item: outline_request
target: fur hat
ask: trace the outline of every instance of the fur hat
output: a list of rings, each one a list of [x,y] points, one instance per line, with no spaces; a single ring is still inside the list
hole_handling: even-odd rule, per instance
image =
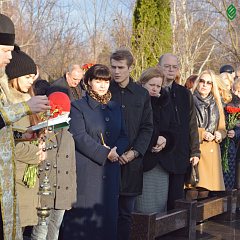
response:
[[[0,45],[7,45],[12,46],[14,45],[15,37],[15,32],[14,25],[10,18],[2,14],[0,14]]]
[[[52,102],[54,105],[58,105],[57,106],[62,108],[62,111],[69,112],[70,112],[71,104],[70,100],[67,94],[66,94],[62,92],[54,92],[49,95],[48,100]]]
[[[14,51],[12,51],[12,58],[10,62],[6,67],[6,73],[8,77],[9,80],[23,76],[31,74],[36,74],[37,72],[36,64],[34,62],[32,58],[25,53],[19,50],[21,49],[17,46],[15,46],[14,49]]]

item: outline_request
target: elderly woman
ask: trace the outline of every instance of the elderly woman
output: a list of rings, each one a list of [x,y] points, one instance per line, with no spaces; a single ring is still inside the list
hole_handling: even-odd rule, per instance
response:
[[[200,180],[195,189],[191,189],[186,192],[186,197],[188,200],[204,198],[208,196],[209,191],[224,191],[225,187],[223,177],[221,161],[221,155],[219,143],[226,137],[225,118],[220,95],[219,93],[215,75],[211,70],[206,70],[199,75],[193,87],[193,96],[197,114],[198,127],[200,144],[201,155],[201,159],[198,166],[199,170]]]
[[[81,99],[72,102],[70,114],[71,119],[69,131],[72,133],[75,144],[76,153],[77,191],[77,200],[72,209],[65,215],[64,238],[73,240],[88,239],[117,240],[118,193],[119,189],[119,179],[120,167],[118,158],[123,154],[129,141],[126,131],[121,107],[118,103],[111,101],[111,94],[108,89],[112,78],[109,69],[105,65],[96,64],[89,69],[85,74],[84,82],[87,87],[87,95]]]
[[[142,195],[138,196],[135,203],[135,210],[143,212],[154,212],[161,213],[167,211],[167,205],[169,181],[169,172],[173,172],[173,157],[170,152],[175,148],[178,131],[178,126],[175,118],[174,111],[169,95],[162,86],[165,78],[163,72],[157,68],[150,68],[143,72],[138,80],[138,84],[147,89],[151,97],[151,101],[153,110],[153,127],[154,125],[153,134],[148,149],[143,159],[143,186]]]

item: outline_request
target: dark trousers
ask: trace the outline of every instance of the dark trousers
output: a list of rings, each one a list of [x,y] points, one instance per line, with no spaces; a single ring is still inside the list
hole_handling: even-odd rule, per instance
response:
[[[175,201],[176,200],[184,198],[184,190],[183,192],[184,186],[184,180],[185,174],[169,174],[169,188],[168,197],[167,210],[170,210],[174,209]]]
[[[120,240],[129,240],[130,238],[131,217],[131,214],[134,210],[134,205],[136,198],[136,196],[132,197],[133,196],[121,196],[120,194],[118,201],[118,224],[117,239]]]

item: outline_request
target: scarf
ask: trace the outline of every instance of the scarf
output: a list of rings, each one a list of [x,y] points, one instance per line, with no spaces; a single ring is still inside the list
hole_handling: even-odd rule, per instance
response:
[[[197,90],[193,93],[193,97],[196,109],[198,125],[199,128],[205,128],[205,130],[213,134],[217,128],[219,124],[219,119],[220,117],[218,107],[214,97],[211,93],[205,98],[202,98],[199,92]]]
[[[95,100],[98,102],[99,102],[103,105],[108,103],[109,102],[111,98],[111,94],[109,90],[108,89],[107,93],[101,96],[96,92],[93,90],[92,90],[91,86],[88,85],[87,87],[87,91],[90,96]]]

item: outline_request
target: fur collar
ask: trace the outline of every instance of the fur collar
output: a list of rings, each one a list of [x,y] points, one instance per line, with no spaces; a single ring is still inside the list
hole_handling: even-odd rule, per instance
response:
[[[159,98],[155,97],[151,97],[152,106],[153,105],[164,107],[168,106],[170,99],[169,95],[164,88],[162,88],[160,93],[161,93],[160,97]]]
[[[25,101],[27,101],[32,97],[27,93],[23,93],[15,89],[8,83],[8,79],[6,74],[1,78],[0,79],[0,84],[4,92],[9,104],[13,104]]]

